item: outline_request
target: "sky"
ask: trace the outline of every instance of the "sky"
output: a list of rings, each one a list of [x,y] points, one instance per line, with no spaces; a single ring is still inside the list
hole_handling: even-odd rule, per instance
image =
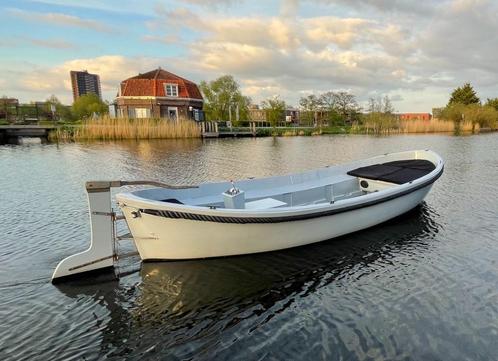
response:
[[[482,100],[498,96],[498,1],[474,0],[265,0],[186,0],[182,1],[110,0],[105,1],[35,0],[1,0],[0,8],[0,94],[17,98],[22,102],[43,100],[54,94],[64,103],[70,104],[72,99],[69,70],[85,70],[100,75],[104,99],[111,101],[115,98],[119,83],[126,78],[160,67],[193,81],[212,80],[224,74],[234,75],[244,93],[256,104],[269,97],[278,96],[290,105],[298,106],[300,97],[330,91],[347,91],[356,95],[360,105],[365,105],[368,98],[389,96],[398,112],[431,112],[432,108],[446,105],[451,90],[470,81]]]

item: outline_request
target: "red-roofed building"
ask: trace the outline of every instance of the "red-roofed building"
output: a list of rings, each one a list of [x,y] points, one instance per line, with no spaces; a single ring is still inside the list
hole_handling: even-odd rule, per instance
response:
[[[198,120],[203,120],[202,108],[203,104],[203,98],[197,85],[191,81],[178,76],[162,69],[158,68],[149,72],[132,77],[121,82],[117,98],[115,102],[117,110],[117,115],[121,117],[138,118],[169,118],[175,120],[179,117],[183,117]]]
[[[399,113],[398,116],[400,120],[427,120],[427,121],[431,120],[432,116],[430,113]]]

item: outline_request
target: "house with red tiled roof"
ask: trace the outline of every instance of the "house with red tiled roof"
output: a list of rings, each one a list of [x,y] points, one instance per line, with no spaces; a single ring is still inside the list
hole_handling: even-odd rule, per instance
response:
[[[118,94],[115,102],[118,116],[132,118],[166,118],[178,121],[179,117],[197,120],[203,120],[202,105],[203,107],[203,98],[197,85],[191,81],[164,70],[160,68],[127,79],[121,82]]]

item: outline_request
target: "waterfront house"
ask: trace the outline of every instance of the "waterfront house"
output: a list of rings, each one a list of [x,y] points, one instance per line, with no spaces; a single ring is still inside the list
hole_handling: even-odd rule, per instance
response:
[[[203,121],[203,115],[202,110],[203,102],[203,98],[197,85],[191,81],[162,69],[160,68],[127,79],[121,82],[118,94],[115,103],[118,117],[139,118],[165,118],[177,121],[179,117],[194,119],[197,121]]]

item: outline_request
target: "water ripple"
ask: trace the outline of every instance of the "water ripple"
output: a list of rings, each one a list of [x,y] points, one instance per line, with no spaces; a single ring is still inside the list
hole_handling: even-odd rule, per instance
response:
[[[0,147],[0,200],[0,319],[0,356],[1,360],[154,359],[278,360],[282,359],[393,360],[420,359],[489,360],[498,355],[498,264],[497,223],[498,185],[492,181],[498,173],[498,138],[496,133],[475,137],[417,136],[383,137],[345,137],[164,141]],[[420,208],[378,227],[314,245],[273,253],[209,260],[143,264],[138,271],[137,257],[122,261],[118,270],[123,275],[118,281],[106,276],[98,280],[73,282],[55,287],[48,282],[58,260],[87,247],[90,238],[83,182],[89,179],[125,179],[148,178],[181,183],[282,174],[357,159],[369,155],[412,148],[432,148],[446,158],[445,172]],[[126,251],[133,250],[132,243],[119,246]]]

